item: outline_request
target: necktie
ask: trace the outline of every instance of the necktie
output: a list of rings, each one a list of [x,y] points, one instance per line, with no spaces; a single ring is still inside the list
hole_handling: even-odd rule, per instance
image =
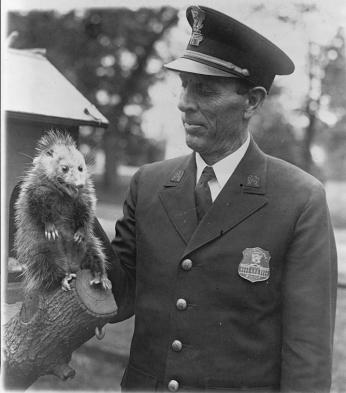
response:
[[[195,189],[195,196],[197,216],[199,222],[207,211],[208,211],[212,204],[211,192],[208,183],[209,181],[216,178],[213,168],[209,166],[206,166],[203,171]]]

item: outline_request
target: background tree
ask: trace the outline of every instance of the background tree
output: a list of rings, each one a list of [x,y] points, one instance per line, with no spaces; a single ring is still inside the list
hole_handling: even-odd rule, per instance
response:
[[[315,24],[321,11],[316,3],[308,3],[301,1],[293,4],[289,7],[278,7],[271,10],[272,16],[281,22],[290,25],[292,29],[301,31],[306,43],[306,73],[308,81],[308,85],[305,96],[302,101],[297,103],[294,113],[289,113],[278,104],[278,96],[284,96],[284,91],[277,91],[277,86],[274,85],[261,114],[256,119],[254,133],[260,146],[268,153],[294,163],[322,180],[334,178],[345,181],[346,165],[346,153],[344,147],[346,143],[346,96],[345,92],[346,80],[345,38],[343,28],[335,28],[336,35],[328,42],[322,40],[315,32],[319,30]],[[253,12],[259,15],[269,11],[263,2],[253,7]],[[301,119],[301,124],[305,123],[305,126],[298,126],[294,119]],[[319,157],[312,153],[317,151]]]
[[[94,9],[62,14],[50,12],[9,13],[9,32],[18,31],[19,35],[12,46],[20,48],[45,47],[50,59],[91,101],[95,102],[110,121],[111,126],[105,133],[99,130],[82,133],[82,140],[103,150],[105,154],[105,165],[104,184],[110,188],[116,184],[116,169],[119,163],[137,165],[164,158],[164,147],[162,142],[148,139],[142,132],[142,115],[150,106],[149,87],[163,79],[162,64],[170,60],[172,49],[168,41],[170,28],[178,22],[177,10],[169,6],[156,9],[140,9],[135,11],[127,9]],[[298,103],[293,118],[283,106],[278,105],[280,95],[284,98],[284,91],[274,85],[262,112],[255,121],[253,128],[257,142],[267,152],[285,159],[322,178],[314,162],[311,152],[314,145],[322,145],[328,156],[327,175],[342,171],[346,161],[340,142],[344,140],[346,98],[344,92],[346,73],[344,32],[340,29],[328,45],[307,40],[307,73],[309,84],[304,100]],[[317,5],[299,2],[292,5],[290,13],[280,7],[270,10],[262,3],[253,8],[252,12],[259,18],[269,12],[271,18],[276,18],[279,22],[303,30],[309,38],[304,18],[318,12]],[[292,119],[299,116],[307,123],[304,129],[298,129]],[[333,124],[326,122],[325,112],[335,117]]]
[[[325,48],[325,51],[328,61],[324,71],[324,76],[321,83],[322,96],[325,98],[328,110],[332,112],[336,121],[330,128],[327,137],[321,138],[326,147],[328,156],[328,160],[326,168],[326,174],[328,178],[336,180],[345,180],[346,174],[346,152],[345,148],[346,142],[346,96],[345,92],[346,82],[346,47],[344,31],[340,28],[337,32],[330,45]]]
[[[156,153],[160,153],[160,147],[145,139],[141,127],[142,112],[150,106],[148,91],[149,86],[162,77],[162,63],[170,59],[165,57],[164,45],[165,33],[178,22],[177,11],[171,7],[164,7],[157,9],[142,8],[136,11],[125,9],[94,9],[81,12],[71,12],[62,15],[55,12],[30,12],[26,14],[9,13],[8,24],[9,33],[18,31],[18,37],[12,46],[16,48],[46,48],[48,57],[76,86],[83,94],[93,102],[97,102],[98,106],[111,123],[103,138],[91,133],[90,138],[102,145],[106,156],[104,183],[108,188],[116,184],[116,168],[119,161],[127,161],[134,156],[131,151],[140,145],[142,151],[148,149],[143,160],[156,159]]]
[[[263,106],[256,116],[252,119],[251,130],[254,138],[263,151],[264,151],[268,154],[278,157],[298,166],[302,166],[302,149],[296,137],[294,128],[290,123],[283,107],[278,102],[278,97],[282,92],[281,88],[274,84],[271,89],[270,93],[264,102]]]

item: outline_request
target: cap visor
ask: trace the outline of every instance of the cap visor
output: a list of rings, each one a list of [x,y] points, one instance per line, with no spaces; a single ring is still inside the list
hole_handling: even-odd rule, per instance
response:
[[[174,71],[181,72],[192,73],[196,74],[214,76],[225,77],[229,77],[240,78],[235,75],[204,64],[200,63],[196,61],[184,58],[179,58],[163,66],[166,68]]]

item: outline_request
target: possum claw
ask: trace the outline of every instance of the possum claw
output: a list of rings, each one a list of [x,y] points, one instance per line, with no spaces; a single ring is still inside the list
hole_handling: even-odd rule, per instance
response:
[[[84,241],[85,237],[85,234],[83,230],[80,229],[76,231],[74,235],[74,241],[79,244],[83,241]]]
[[[94,279],[90,281],[90,285],[96,285],[100,284],[101,280],[100,282],[100,278],[94,278]]]
[[[68,282],[67,277],[66,276],[62,281],[61,286],[62,290],[66,291],[70,291],[71,289],[71,288]]]
[[[79,244],[82,242],[83,239],[81,235],[82,234],[76,233],[74,235],[74,241]]]
[[[105,335],[105,327],[103,327],[99,328],[98,325],[95,329],[95,336],[96,336],[98,340],[102,340]]]
[[[45,237],[49,240],[57,240],[55,239],[59,238],[59,234],[57,230],[54,225],[55,224],[46,224],[45,229]]]
[[[111,281],[105,276],[101,278],[102,288],[103,286],[104,290],[110,290],[112,287]]]
[[[102,275],[99,273],[95,273],[94,276],[93,280],[90,281],[90,285],[96,285],[101,284],[103,289],[106,290],[113,288],[111,282],[104,273],[104,275]]]
[[[77,276],[75,275],[77,274],[71,273],[70,274],[66,274],[66,275],[62,281],[61,283],[62,287],[61,285],[62,290],[66,291],[70,291],[71,289],[69,282],[70,281]]]

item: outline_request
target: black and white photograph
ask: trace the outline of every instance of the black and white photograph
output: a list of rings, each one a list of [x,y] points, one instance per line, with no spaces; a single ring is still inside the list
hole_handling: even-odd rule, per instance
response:
[[[1,6],[1,388],[5,392],[185,392],[219,391],[242,393],[346,393],[346,2],[342,0],[175,0],[3,0]]]

